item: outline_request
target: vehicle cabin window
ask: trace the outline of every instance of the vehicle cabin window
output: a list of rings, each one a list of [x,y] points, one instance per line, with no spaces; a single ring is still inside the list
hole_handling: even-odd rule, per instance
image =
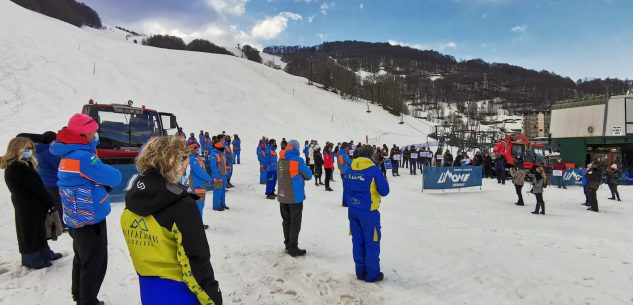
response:
[[[100,138],[102,143],[109,142],[113,144],[136,146],[142,146],[151,137],[156,136],[160,136],[160,128],[159,119],[157,115],[145,113],[141,114],[129,114],[103,111],[99,111]]]

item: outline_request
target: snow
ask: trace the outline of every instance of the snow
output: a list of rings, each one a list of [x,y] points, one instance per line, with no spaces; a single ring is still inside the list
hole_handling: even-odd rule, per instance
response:
[[[237,166],[232,182],[237,186],[227,194],[228,212],[212,212],[207,204],[203,220],[210,225],[207,235],[212,254],[212,262],[227,304],[630,304],[633,299],[633,269],[631,224],[633,220],[633,188],[620,187],[624,203],[602,200],[608,196],[606,188],[599,190],[601,213],[589,213],[579,204],[584,198],[578,186],[565,190],[546,188],[547,216],[530,215],[534,197],[526,194],[527,207],[514,207],[514,188],[486,180],[482,190],[421,192],[421,177],[404,173],[396,178],[389,176],[392,192],[382,203],[382,239],[381,264],[387,280],[373,285],[355,280],[346,210],[340,206],[341,194],[340,176],[336,173],[333,193],[308,183],[300,245],[309,251],[306,257],[294,259],[284,253],[278,203],[263,198],[264,187],[258,184],[258,166],[255,157],[255,140],[262,136],[339,141],[369,137],[379,144],[419,143],[426,140],[417,130],[429,132],[427,123],[406,116],[404,125],[397,124],[400,120],[374,106],[368,115],[365,103],[353,102],[308,85],[306,80],[235,57],[157,49],[109,39],[21,8],[6,0],[0,3],[0,27],[6,29],[0,39],[0,149],[3,153],[9,139],[17,133],[59,129],[90,97],[102,102],[123,102],[129,99],[156,109],[174,112],[187,131],[206,130],[237,132],[243,139],[243,163]],[[71,240],[67,234],[49,245],[66,256],[47,269],[34,271],[20,267],[10,195],[4,184],[0,186],[0,304],[40,304],[59,305],[72,303],[70,294],[72,255]],[[115,203],[108,219],[109,258],[108,271],[99,296],[108,304],[140,304],[138,283],[119,225],[123,203]]]

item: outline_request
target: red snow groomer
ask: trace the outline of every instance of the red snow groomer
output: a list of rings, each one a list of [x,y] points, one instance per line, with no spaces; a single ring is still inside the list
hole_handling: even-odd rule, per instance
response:
[[[493,147],[494,152],[499,155],[504,155],[506,162],[506,167],[514,167],[519,162],[523,163],[524,168],[529,169],[539,165],[546,167],[547,165],[545,154],[544,144],[531,143],[529,139],[525,134],[514,134],[508,136]]]
[[[141,107],[134,107],[132,101],[128,101],[127,104],[97,104],[91,99],[88,104],[83,106],[82,113],[88,115],[98,122],[99,128],[100,143],[97,147],[97,155],[104,163],[109,164],[121,171],[123,178],[123,183],[118,187],[113,189],[111,195],[112,200],[122,200],[127,182],[136,172],[135,161],[141,147],[152,137],[167,135],[167,131],[178,128],[177,120],[175,115]]]

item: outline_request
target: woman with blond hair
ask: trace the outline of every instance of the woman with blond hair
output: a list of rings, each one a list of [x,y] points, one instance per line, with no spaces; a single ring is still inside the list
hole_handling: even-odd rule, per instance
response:
[[[58,215],[53,205],[53,201],[46,189],[36,170],[37,166],[37,161],[34,155],[35,145],[29,138],[17,137],[10,141],[5,155],[0,158],[0,169],[4,169],[5,181],[10,192],[15,211],[16,230],[19,250],[22,257],[22,266],[33,269],[38,269],[50,266],[50,261],[60,259],[62,255],[51,251],[47,243],[47,231],[45,223],[48,214],[57,218],[57,230],[53,230],[52,238],[56,238],[61,232],[61,223]]]
[[[139,277],[141,300],[142,304],[162,305],[173,304],[189,305],[198,304],[222,304],[222,296],[210,262],[210,252],[199,211],[196,202],[199,196],[187,192],[186,187],[178,183],[183,175],[189,162],[189,151],[183,138],[174,136],[155,138],[148,143],[137,158],[136,166],[140,174],[132,179],[125,200],[126,207],[121,217],[121,227],[136,271]]]

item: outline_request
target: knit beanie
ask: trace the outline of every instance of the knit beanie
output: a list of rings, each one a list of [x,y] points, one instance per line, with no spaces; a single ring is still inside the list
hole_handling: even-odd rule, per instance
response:
[[[295,150],[300,151],[300,145],[299,141],[295,140],[291,140],[288,142],[288,146],[290,146]]]
[[[67,127],[68,131],[74,134],[79,135],[87,135],[99,129],[97,122],[89,116],[84,114],[76,113],[78,114],[73,115],[68,122]]]

